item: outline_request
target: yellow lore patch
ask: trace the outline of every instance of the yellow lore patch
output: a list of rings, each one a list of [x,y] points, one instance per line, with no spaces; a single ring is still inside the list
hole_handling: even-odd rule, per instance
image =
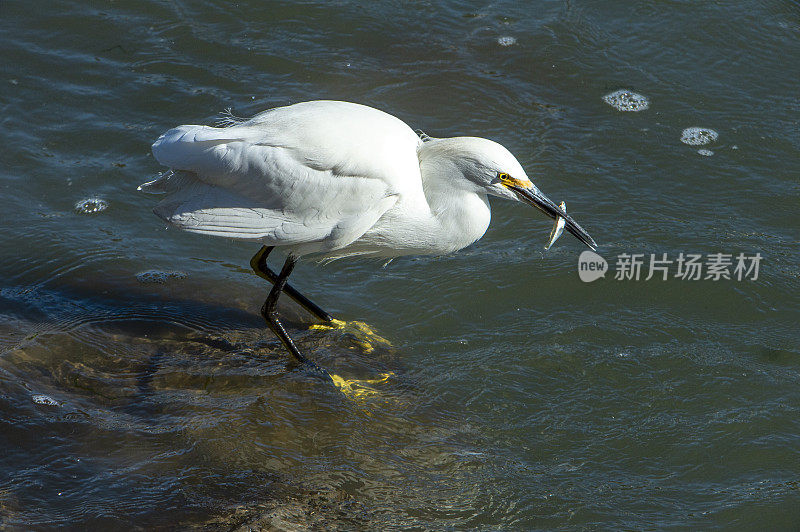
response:
[[[533,185],[531,181],[526,179],[525,180],[513,178],[509,174],[505,173],[501,173],[497,175],[502,184],[508,187],[514,186],[520,188],[531,188]]]

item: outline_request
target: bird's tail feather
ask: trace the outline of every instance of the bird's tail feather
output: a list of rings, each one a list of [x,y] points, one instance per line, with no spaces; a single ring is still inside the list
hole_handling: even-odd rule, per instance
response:
[[[153,180],[140,185],[137,190],[147,193],[156,194],[167,194],[172,193],[184,187],[192,184],[197,181],[196,175],[190,172],[175,170],[169,170]]]

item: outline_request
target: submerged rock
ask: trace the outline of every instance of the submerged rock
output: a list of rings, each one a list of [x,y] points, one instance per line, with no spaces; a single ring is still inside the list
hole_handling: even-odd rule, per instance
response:
[[[144,284],[164,284],[172,280],[180,280],[184,279],[188,276],[185,272],[175,271],[148,270],[137,273],[136,277],[138,281]]]

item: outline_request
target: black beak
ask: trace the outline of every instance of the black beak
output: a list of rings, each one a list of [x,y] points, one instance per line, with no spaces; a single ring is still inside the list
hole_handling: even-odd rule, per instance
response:
[[[512,185],[507,187],[514,192],[522,201],[537,208],[554,220],[561,216],[565,221],[565,228],[572,234],[591,249],[596,251],[597,245],[590,235],[576,222],[557,205],[534,187],[525,188]]]

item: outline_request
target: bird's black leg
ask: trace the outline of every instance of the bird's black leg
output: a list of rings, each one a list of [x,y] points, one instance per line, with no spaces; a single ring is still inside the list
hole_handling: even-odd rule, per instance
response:
[[[277,316],[277,302],[281,293],[286,287],[287,280],[293,269],[297,259],[289,255],[281,271],[275,278],[273,286],[261,310],[262,315],[271,329],[280,339],[293,356],[303,365],[325,376],[330,379],[328,372],[324,370],[304,356],[300,352],[283,326]]]
[[[283,288],[283,292],[285,293],[310,313],[323,321],[328,322],[333,321],[333,317],[303,295],[290,285],[287,282]],[[267,257],[274,248],[274,246],[264,246],[251,258],[250,265],[256,274],[274,284],[278,277],[267,265]]]

